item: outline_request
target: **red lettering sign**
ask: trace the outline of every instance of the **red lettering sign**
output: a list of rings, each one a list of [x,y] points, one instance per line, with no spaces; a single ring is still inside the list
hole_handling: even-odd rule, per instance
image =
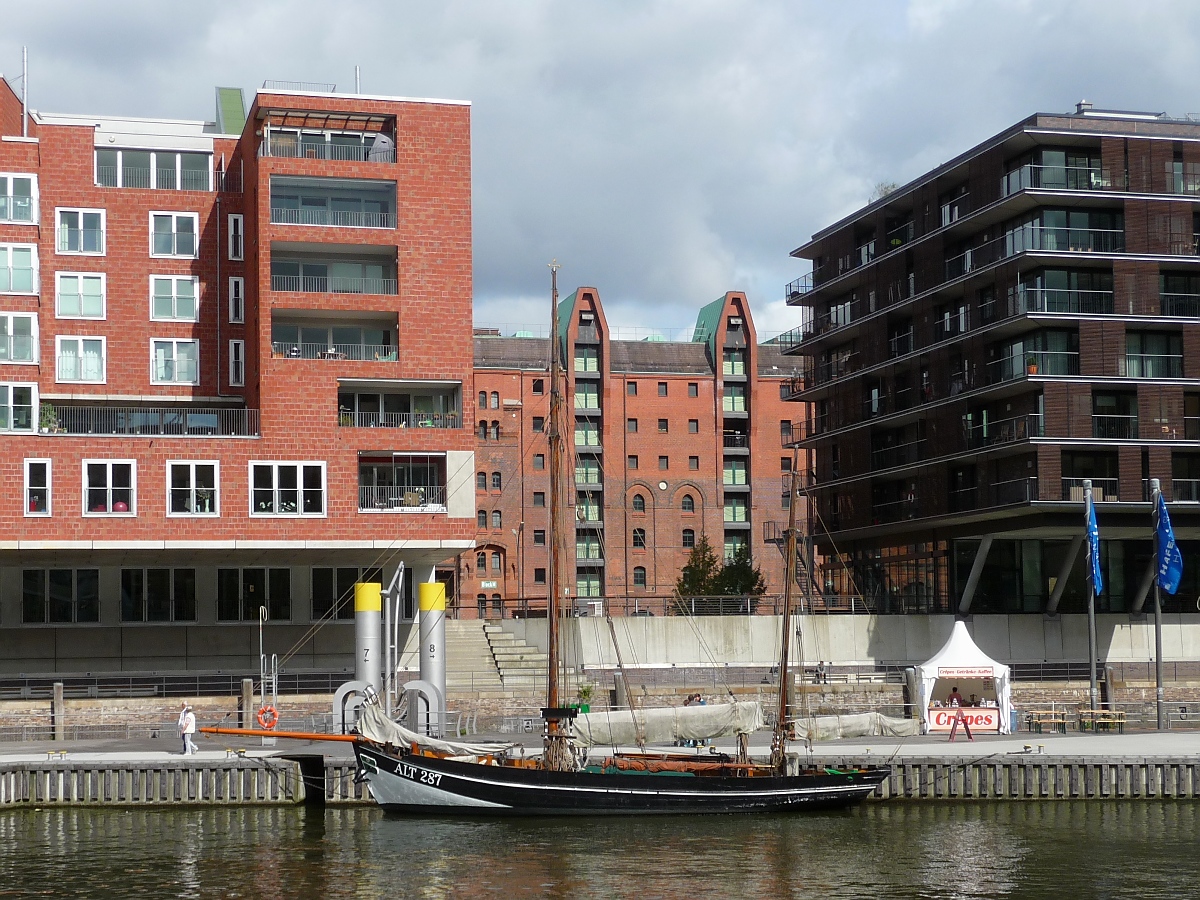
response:
[[[950,731],[957,714],[961,712],[963,720],[971,729],[990,730],[999,731],[1000,719],[998,707],[965,707],[961,708],[947,707],[935,707],[929,709],[927,718],[929,729],[933,731]]]

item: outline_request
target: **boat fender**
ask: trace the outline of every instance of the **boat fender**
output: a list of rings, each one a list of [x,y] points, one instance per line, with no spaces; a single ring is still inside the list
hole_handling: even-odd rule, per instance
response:
[[[259,724],[266,730],[272,730],[279,721],[279,715],[274,706],[268,704],[262,707],[258,712],[256,717]]]

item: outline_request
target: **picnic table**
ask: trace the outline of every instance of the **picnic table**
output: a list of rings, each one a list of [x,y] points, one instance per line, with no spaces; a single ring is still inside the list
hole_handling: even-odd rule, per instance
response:
[[[1055,710],[1032,710],[1027,713],[1026,718],[1027,730],[1042,733],[1047,730],[1066,734],[1067,715],[1066,710],[1061,709]]]
[[[1126,721],[1125,711],[1080,709],[1078,713],[1078,727],[1080,732],[1089,730],[1096,732],[1101,730],[1110,731],[1115,728],[1123,735]]]

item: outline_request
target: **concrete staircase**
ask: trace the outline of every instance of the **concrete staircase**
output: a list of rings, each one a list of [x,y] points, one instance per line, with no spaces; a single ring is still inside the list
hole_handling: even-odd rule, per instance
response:
[[[511,697],[512,693],[503,682],[482,621],[446,619],[446,689],[449,696],[469,695],[473,697],[502,699]]]
[[[504,687],[515,695],[524,695],[540,693],[546,691],[548,658],[547,654],[519,639],[496,624],[488,623],[483,625],[483,631],[490,646],[492,656]]]

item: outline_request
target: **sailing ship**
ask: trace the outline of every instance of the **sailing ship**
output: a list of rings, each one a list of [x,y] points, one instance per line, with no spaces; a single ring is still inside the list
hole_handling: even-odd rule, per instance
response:
[[[361,778],[383,810],[423,814],[570,815],[775,812],[846,806],[866,799],[889,774],[888,767],[834,769],[802,765],[798,755],[787,754],[791,588],[796,581],[796,502],[791,503],[787,545],[786,581],[779,674],[779,702],[774,719],[770,760],[752,761],[749,752],[749,735],[763,727],[765,718],[759,702],[735,702],[665,709],[629,709],[580,714],[560,701],[559,629],[563,608],[561,559],[564,401],[556,264],[552,263],[551,392],[548,436],[549,450],[551,550],[547,607],[549,654],[542,754],[526,756],[524,747],[508,744],[450,741],[414,732],[391,720],[378,703],[369,701],[362,707],[355,749]],[[654,743],[694,744],[722,737],[736,737],[736,752],[686,753],[679,749],[652,750]],[[794,465],[792,491],[797,488]]]

